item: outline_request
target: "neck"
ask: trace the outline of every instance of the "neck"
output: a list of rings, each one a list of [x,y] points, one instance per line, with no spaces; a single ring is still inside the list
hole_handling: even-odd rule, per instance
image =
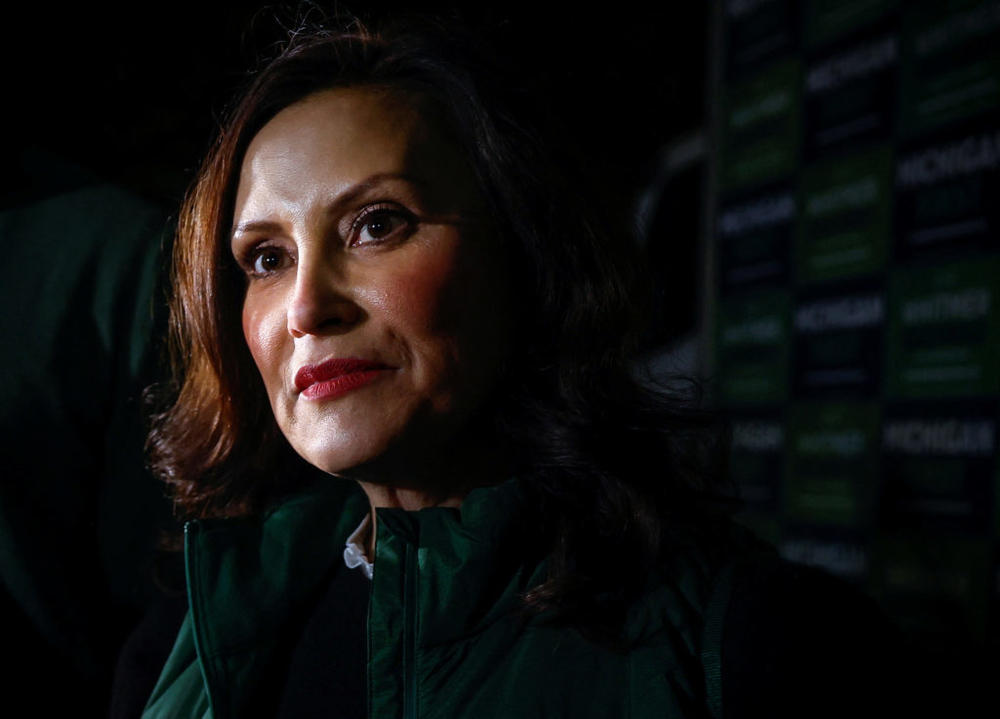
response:
[[[373,510],[381,507],[396,508],[413,511],[431,507],[460,507],[466,495],[473,489],[498,484],[510,475],[502,458],[496,451],[465,451],[453,453],[445,460],[424,464],[422,470],[408,470],[405,474],[396,472],[372,473],[356,473],[353,477],[366,494]]]
[[[409,511],[414,511],[425,508],[438,506],[453,507],[460,507],[467,491],[451,493],[442,496],[439,492],[420,489],[400,487],[372,482],[359,481],[359,484],[367,496],[373,510],[380,507],[391,508],[399,508]]]
[[[373,558],[378,508],[395,508],[412,511],[433,507],[460,507],[467,494],[475,488],[499,484],[509,477],[507,465],[501,452],[493,446],[485,447],[481,443],[477,446],[467,445],[461,450],[439,453],[436,461],[422,462],[422,470],[412,470],[416,463],[406,462],[409,470],[404,473],[391,471],[384,465],[377,471],[352,472],[353,476],[368,498],[371,508],[371,525],[366,547],[369,558]]]

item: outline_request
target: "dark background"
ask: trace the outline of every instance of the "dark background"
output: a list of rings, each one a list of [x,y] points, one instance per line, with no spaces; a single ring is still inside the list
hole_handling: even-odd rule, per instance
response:
[[[281,23],[293,27],[296,17],[319,18],[319,12],[260,3],[183,5],[170,3],[150,7],[149,13],[123,13],[100,7],[69,7],[38,23],[8,23],[3,53],[11,142],[33,142],[54,150],[167,205],[177,202],[213,135],[217,117],[249,72],[282,36]],[[622,193],[628,195],[651,171],[659,147],[670,139],[703,123],[708,8],[704,3],[642,8],[639,3],[626,3],[594,13],[572,13],[542,4],[503,3],[502,8],[455,9],[444,3],[358,2],[339,6],[371,20],[402,10],[427,10],[460,17],[493,38],[521,72],[524,85],[536,87],[539,95],[565,122],[582,148],[619,181]]]

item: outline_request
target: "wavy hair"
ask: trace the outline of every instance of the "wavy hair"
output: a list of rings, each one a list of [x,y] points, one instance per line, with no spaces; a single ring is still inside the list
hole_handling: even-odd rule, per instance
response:
[[[412,92],[436,106],[474,170],[494,225],[525,272],[517,293],[521,300],[520,351],[504,377],[503,399],[494,419],[498,434],[511,449],[516,475],[525,479],[548,541],[550,577],[524,597],[532,610],[555,610],[579,623],[597,623],[610,606],[622,606],[665,549],[668,538],[707,525],[722,494],[726,451],[714,416],[701,412],[688,397],[679,397],[637,377],[631,363],[639,345],[649,289],[624,224],[603,213],[575,154],[562,148],[530,93],[516,89],[475,37],[439,23],[407,21],[372,30],[353,20],[345,30],[313,29],[294,32],[278,56],[259,72],[233,107],[182,208],[174,251],[170,327],[175,380],[170,407],[155,417],[148,444],[154,469],[171,488],[178,514],[186,518],[256,514],[298,486],[303,467],[278,430],[239,324],[245,282],[229,256],[228,239],[240,166],[250,140],[280,110],[317,91],[344,86],[371,86]]]

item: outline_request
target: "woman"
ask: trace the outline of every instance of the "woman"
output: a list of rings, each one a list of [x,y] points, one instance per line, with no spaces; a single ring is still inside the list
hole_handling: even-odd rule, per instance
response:
[[[772,618],[831,591],[853,623],[851,639],[883,626],[833,582],[783,565],[727,520],[712,421],[633,378],[628,365],[637,334],[634,263],[599,218],[578,179],[522,121],[523,109],[458,35],[412,24],[404,30],[299,33],[259,75],[235,107],[184,208],[175,253],[172,322],[180,380],[175,403],[159,418],[150,439],[156,468],[172,488],[184,528],[188,611],[142,716],[350,716],[392,717],[737,716],[838,706],[799,703],[819,684],[795,676],[797,639],[769,636]],[[775,670],[792,684],[775,688]]]

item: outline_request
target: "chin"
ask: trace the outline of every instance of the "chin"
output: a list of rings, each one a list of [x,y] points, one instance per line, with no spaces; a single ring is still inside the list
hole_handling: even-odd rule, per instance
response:
[[[384,448],[363,443],[335,443],[326,442],[322,443],[291,444],[296,452],[304,459],[312,465],[331,475],[349,476],[353,469],[363,467],[377,462],[380,455],[384,453]]]
[[[460,413],[421,411],[408,406],[382,407],[383,412],[374,411],[369,404],[360,411],[340,412],[308,416],[300,414],[295,422],[284,422],[285,435],[293,449],[308,463],[328,474],[381,484],[405,486],[439,469],[442,458],[447,460],[449,439],[459,434],[457,426],[465,419]]]
[[[427,454],[427,442],[405,440],[397,437],[393,442],[374,439],[346,444],[303,447],[294,449],[308,462],[322,471],[342,478],[382,485],[391,485],[402,488],[422,485],[430,468],[435,466],[435,456]]]

